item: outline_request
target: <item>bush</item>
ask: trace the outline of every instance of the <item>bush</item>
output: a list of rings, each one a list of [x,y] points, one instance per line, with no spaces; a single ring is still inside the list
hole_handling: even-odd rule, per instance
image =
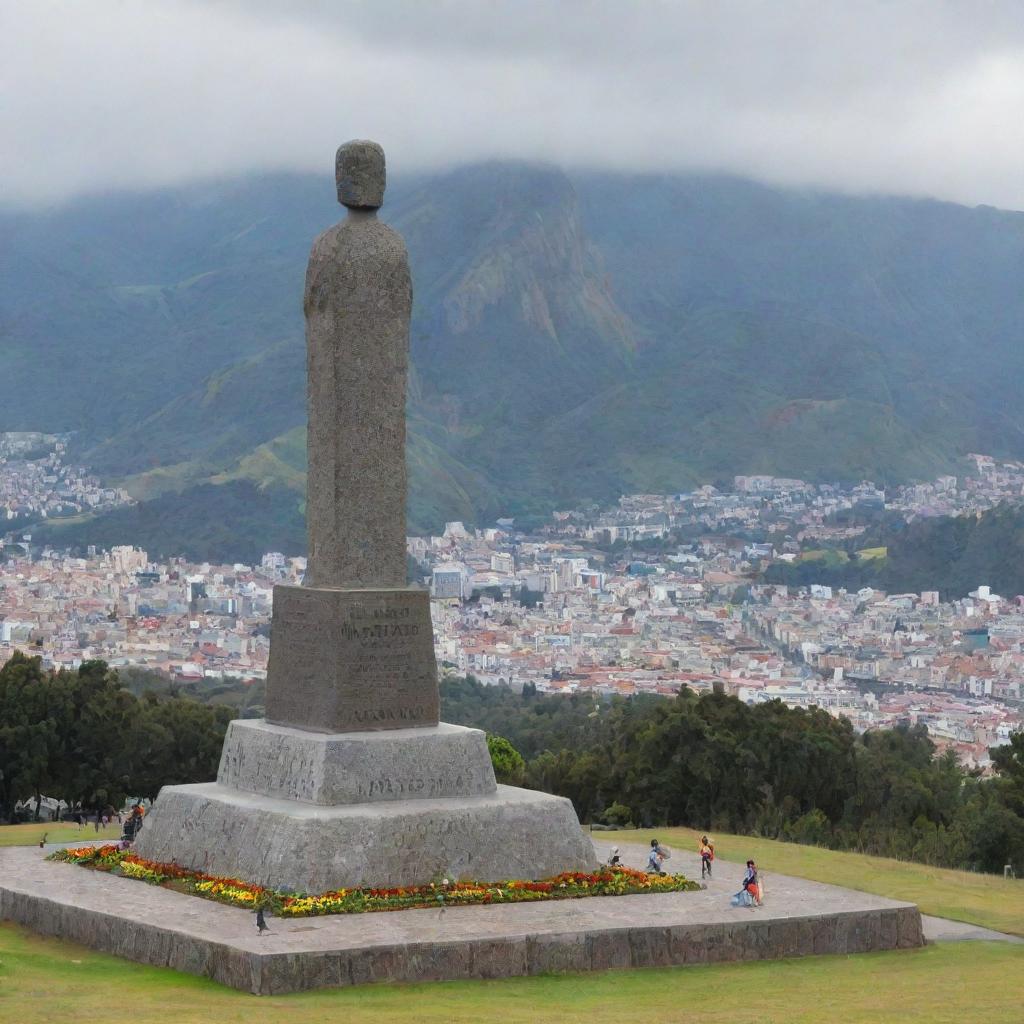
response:
[[[525,771],[525,761],[509,740],[495,734],[487,734],[487,744],[496,778],[499,783],[511,785],[518,785],[522,783]]]
[[[832,834],[831,824],[825,814],[819,809],[815,808],[802,816],[795,821],[786,825],[784,829],[785,838],[791,841],[807,845],[826,846],[830,845]]]
[[[631,826],[633,822],[633,817],[631,809],[620,802],[615,802],[610,805],[601,813],[600,818],[606,824],[624,827]]]

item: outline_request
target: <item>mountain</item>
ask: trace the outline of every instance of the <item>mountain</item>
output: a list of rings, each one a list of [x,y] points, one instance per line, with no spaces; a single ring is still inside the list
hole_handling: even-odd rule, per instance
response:
[[[392,182],[383,214],[407,237],[415,284],[409,414],[412,524],[430,530],[449,518],[484,522],[505,511],[528,517],[564,503],[613,497],[624,490],[673,490],[747,471],[822,479],[904,480],[937,474],[969,450],[1023,457],[1024,214],[921,200],[843,196],[773,188],[727,177],[593,174],[515,163],[492,163]],[[312,238],[340,216],[329,179],[283,175],[81,200],[52,210],[0,213],[0,346],[5,384],[0,429],[72,430],[82,458],[146,499],[241,481],[292,492],[290,514],[301,511],[305,371],[300,302],[305,261]]]

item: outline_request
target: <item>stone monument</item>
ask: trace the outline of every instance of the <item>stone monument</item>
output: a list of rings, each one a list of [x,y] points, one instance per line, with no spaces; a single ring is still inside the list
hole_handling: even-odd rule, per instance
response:
[[[385,153],[375,142],[355,141],[339,147],[336,162],[337,194],[348,216],[314,241],[305,287],[308,381],[308,568],[303,586],[275,586],[265,720],[233,721],[228,728],[216,783],[164,787],[135,846],[141,856],[274,887],[316,893],[344,887],[418,885],[443,877],[491,880],[540,877],[594,866],[594,855],[569,800],[496,784],[483,732],[441,723],[428,593],[406,585],[405,405],[412,289],[407,253],[401,236],[376,218],[385,191]]]

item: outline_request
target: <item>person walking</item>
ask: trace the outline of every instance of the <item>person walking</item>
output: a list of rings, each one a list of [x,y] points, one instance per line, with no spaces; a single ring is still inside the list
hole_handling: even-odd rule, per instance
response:
[[[269,930],[265,917],[264,907],[261,905],[256,908],[256,924],[259,936],[262,937],[264,933]]]
[[[712,878],[712,863],[714,859],[714,847],[712,842],[707,835],[702,835],[699,842],[699,853],[701,860],[702,879],[707,878]]]

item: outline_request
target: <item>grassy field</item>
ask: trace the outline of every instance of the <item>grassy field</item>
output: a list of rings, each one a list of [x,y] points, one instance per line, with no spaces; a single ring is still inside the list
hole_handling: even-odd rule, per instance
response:
[[[311,1024],[340,1018],[348,1022],[475,1022],[498,1019],[504,1024],[579,1024],[693,1020],[705,1024],[803,1024],[839,1020],[847,1024],[892,1021],[909,1024],[962,1024],[966,1020],[997,1024],[1021,1024],[1020,994],[1009,979],[1024,976],[1024,947],[995,943],[946,944],[913,951],[730,965],[407,986],[379,986],[276,997],[255,997],[168,970],[137,965],[67,943],[40,938],[10,924],[0,925],[0,1022],[31,1024],[74,1019],[106,1019],[119,1012],[136,1024],[229,1024],[233,1022]]]
[[[886,546],[880,546],[861,549],[856,552],[858,558],[862,561],[887,558],[888,551]]]
[[[36,846],[45,834],[47,842],[57,843],[82,841],[83,844],[94,843],[99,839],[116,840],[121,836],[122,827],[115,822],[97,832],[91,823],[80,829],[76,824],[60,823],[25,824],[0,826],[0,847],[13,846]]]
[[[722,859],[742,863],[752,857],[766,873],[774,872],[843,886],[917,904],[923,913],[971,923],[1013,934],[1024,935],[1024,880],[1007,880],[994,876],[930,867],[919,864],[750,837],[714,834],[716,852]],[[696,852],[697,833],[691,829],[658,828],[633,832],[595,833],[595,837],[609,841],[646,843],[655,836],[672,847]]]

